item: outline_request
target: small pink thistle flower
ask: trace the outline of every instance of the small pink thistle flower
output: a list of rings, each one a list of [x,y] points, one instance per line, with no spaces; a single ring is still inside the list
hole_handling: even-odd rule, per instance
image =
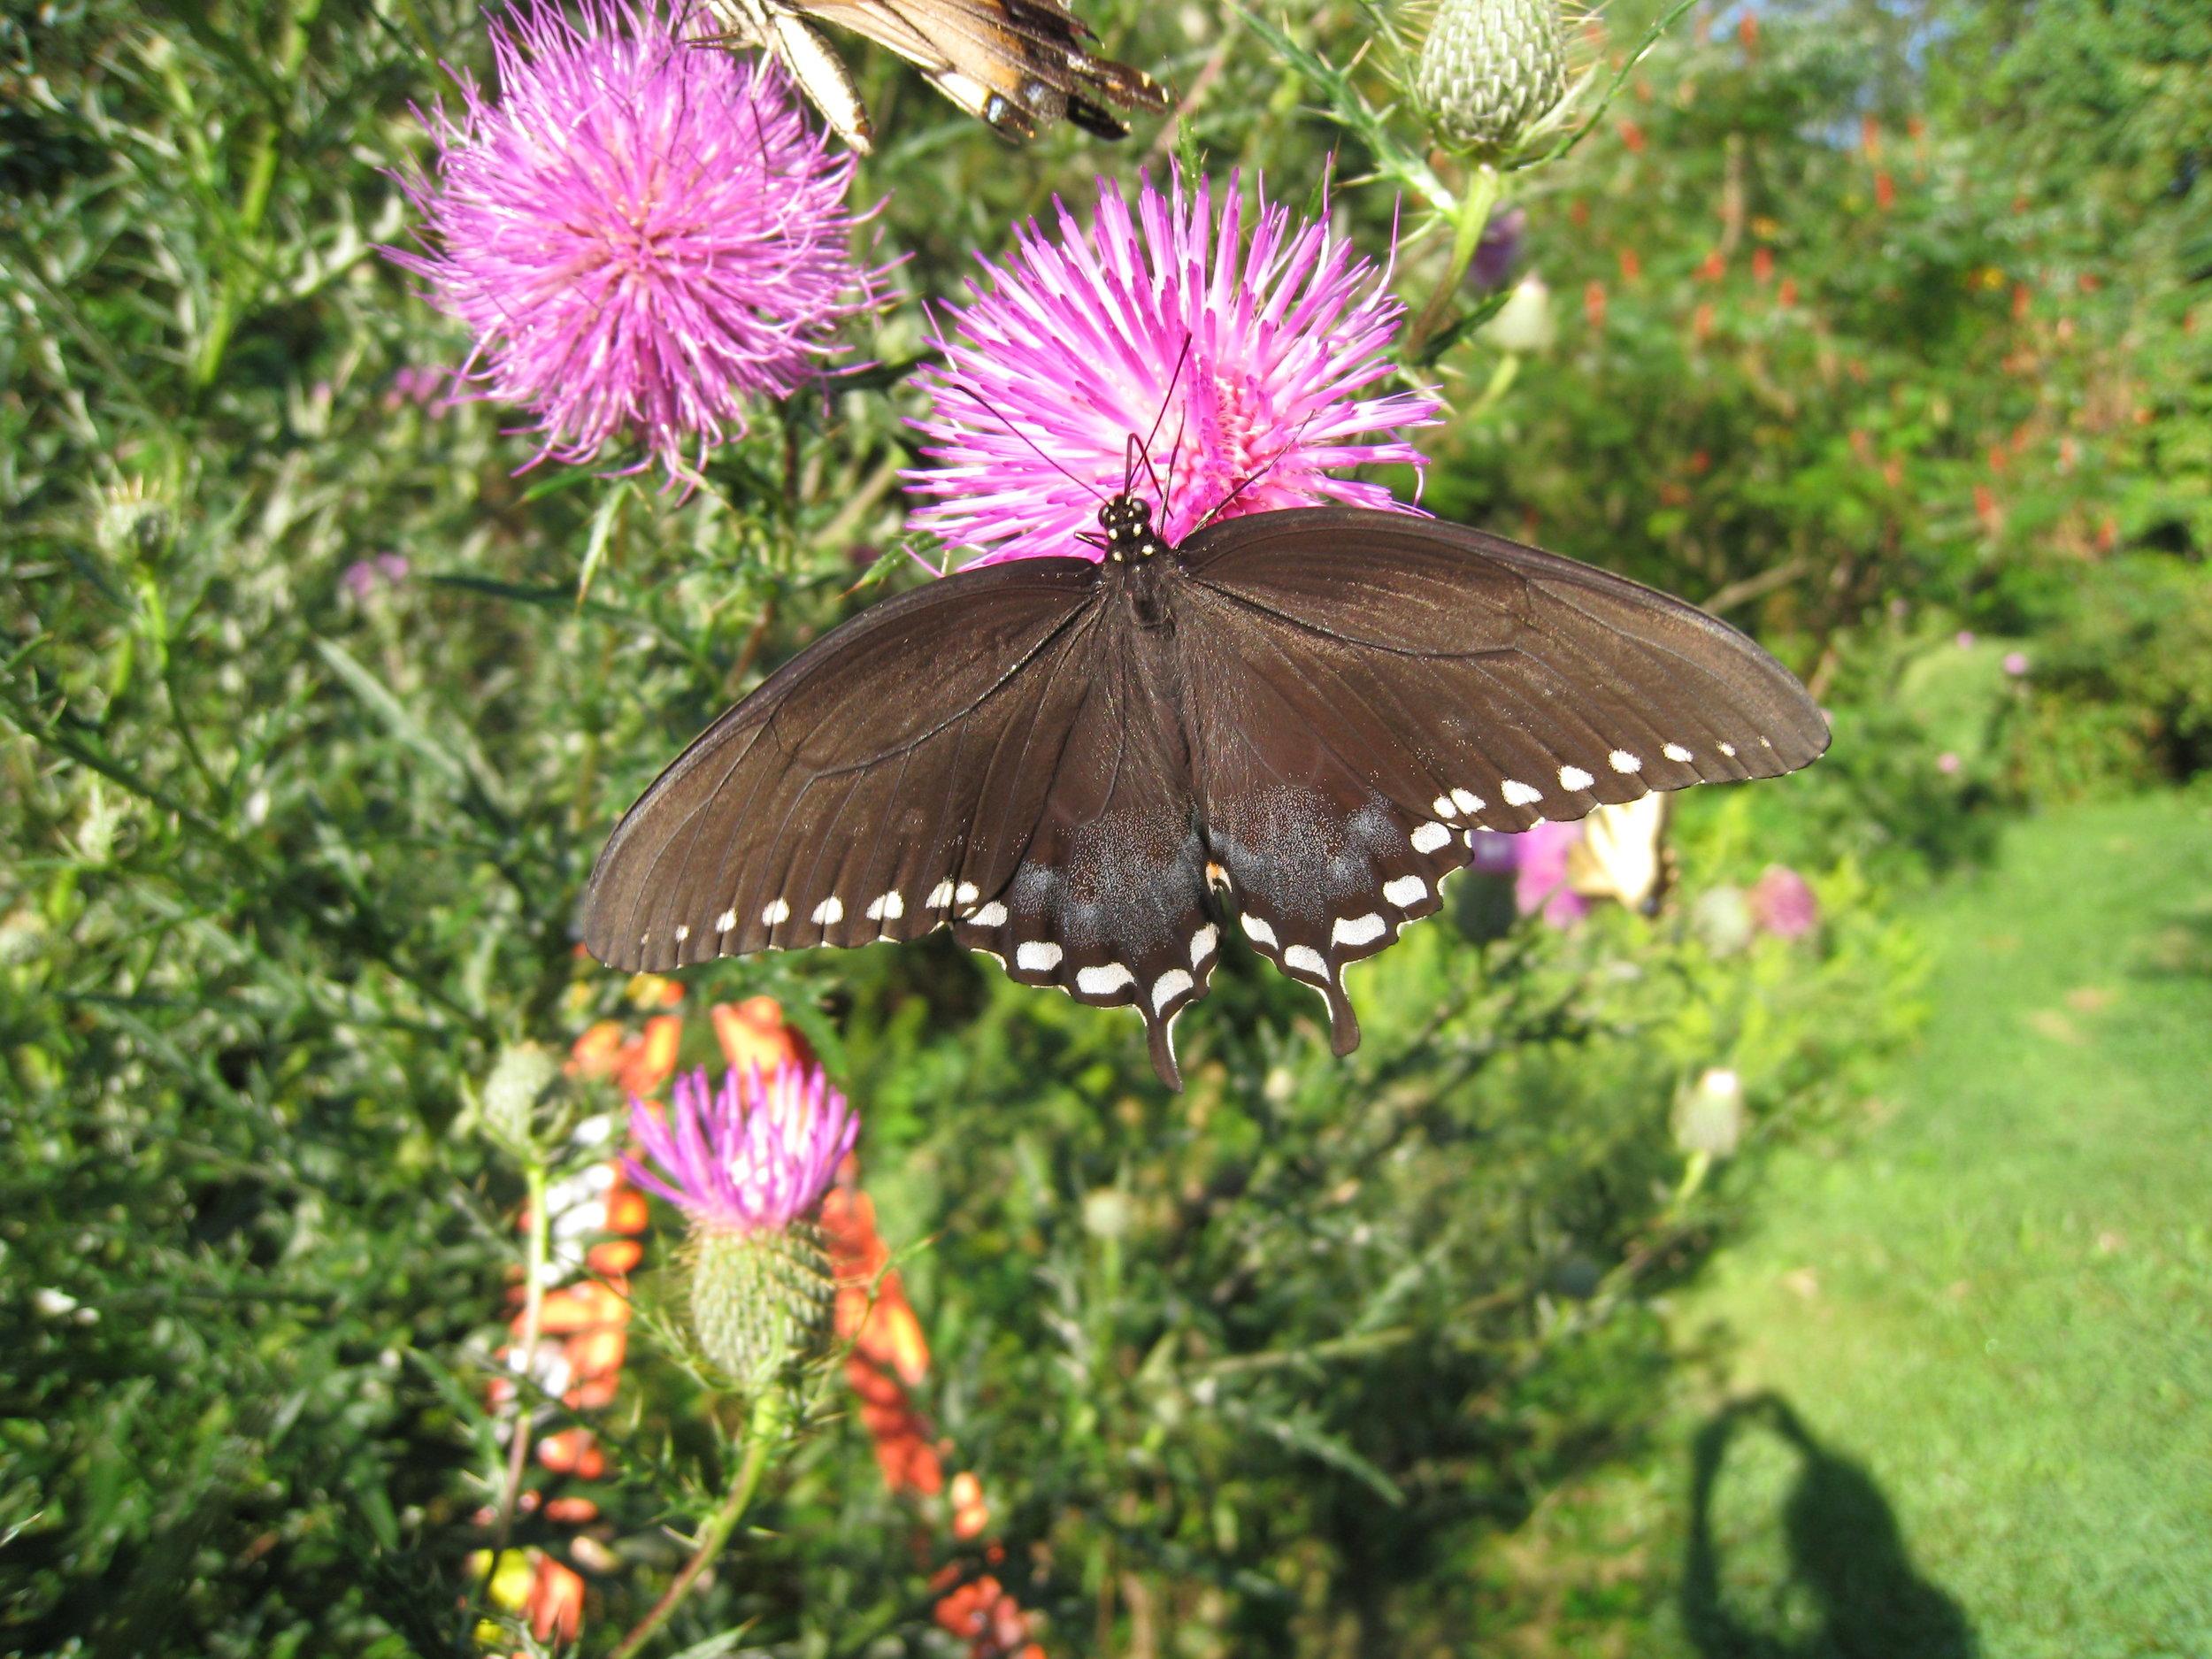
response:
[[[544,441],[539,457],[587,463],[619,434],[634,432],[673,478],[684,475],[683,446],[695,440],[700,454],[747,426],[743,406],[752,396],[784,396],[817,373],[841,320],[870,304],[870,280],[846,252],[853,219],[843,205],[854,164],[806,128],[779,67],[684,43],[657,0],[584,0],[579,22],[534,0],[489,27],[500,89],[497,100],[465,82],[459,115],[435,109],[426,120],[442,147],[434,175],[403,181],[424,218],[428,253],[387,252],[429,283],[432,302],[469,324],[476,342],[466,373],[489,396],[531,411]]]
[[[1566,929],[1587,915],[1591,902],[1569,886],[1569,856],[1574,846],[1583,838],[1584,826],[1579,822],[1555,822],[1546,820],[1514,837],[1518,851],[1515,898],[1517,909],[1524,915],[1540,912],[1548,925]]]
[[[1435,423],[1441,405],[1423,394],[1358,396],[1393,372],[1387,352],[1402,308],[1384,290],[1379,272],[1320,223],[1293,227],[1286,209],[1261,201],[1248,249],[1235,177],[1217,220],[1208,180],[1188,188],[1178,173],[1165,195],[1142,179],[1133,212],[1117,185],[1103,182],[1089,233],[1059,204],[1056,240],[1032,221],[1004,265],[985,264],[990,280],[937,335],[948,362],[917,377],[933,400],[921,429],[939,465],[907,474],[910,489],[937,498],[909,520],[954,544],[987,550],[970,565],[1035,556],[1099,557],[1075,538],[1094,528],[1099,497],[1123,488],[1127,439],[1156,432],[1150,460],[1169,500],[1157,527],[1171,545],[1217,511],[1223,518],[1329,501],[1404,511],[1380,484],[1330,477],[1330,469],[1389,462],[1424,464],[1409,442],[1348,442],[1393,428]]]
[[[629,1179],[679,1205],[702,1232],[747,1234],[787,1230],[817,1207],[856,1137],[859,1120],[818,1067],[803,1069],[787,1061],[772,1074],[730,1068],[719,1090],[711,1090],[703,1068],[674,1079],[670,1121],[641,1100],[632,1099],[632,1131],[666,1177],[665,1180],[635,1158],[624,1160]]]
[[[1819,923],[1819,902],[1802,876],[1787,866],[1770,864],[1747,895],[1753,920],[1761,929],[1784,939],[1795,939],[1809,933]]]

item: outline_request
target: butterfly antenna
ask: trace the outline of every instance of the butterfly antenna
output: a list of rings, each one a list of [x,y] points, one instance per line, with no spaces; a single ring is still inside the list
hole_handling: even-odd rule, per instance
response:
[[[1184,349],[1175,354],[1175,368],[1168,375],[1168,389],[1159,394],[1159,413],[1153,417],[1153,426],[1141,442],[1134,431],[1127,437],[1135,447],[1121,491],[1126,495],[1137,480],[1136,456],[1144,457],[1144,469],[1153,481],[1153,489],[1159,496],[1159,522],[1168,523],[1168,489],[1153,469],[1153,442],[1159,434],[1159,423],[1168,419],[1168,409],[1175,401],[1175,382],[1184,377],[1184,365],[1190,362],[1190,329],[1184,329]],[[1175,463],[1171,455],[1168,464],[1168,478],[1175,478]]]
[[[1160,485],[1156,476],[1155,483],[1160,488],[1161,500],[1159,517],[1161,534],[1165,535],[1171,511],[1170,492],[1172,483],[1176,461],[1187,428],[1187,418],[1179,419],[1179,426],[1175,440],[1171,445],[1165,485]]]
[[[955,388],[983,409],[1048,465],[1102,503],[1105,499],[1091,483],[1075,474],[1045,451],[1015,426],[1013,422],[971,387],[955,381]]]

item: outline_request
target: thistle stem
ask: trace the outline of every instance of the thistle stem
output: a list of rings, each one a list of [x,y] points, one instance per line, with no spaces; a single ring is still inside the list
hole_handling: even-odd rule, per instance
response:
[[[1475,164],[1455,214],[1454,242],[1446,270],[1408,336],[1407,355],[1413,357],[1444,321],[1469,268],[1502,189],[1502,178],[1497,167],[1488,163]]]
[[[743,1460],[729,1494],[701,1529],[695,1551],[653,1608],[626,1636],[610,1659],[630,1659],[663,1627],[709,1566],[718,1557],[734,1527],[750,1504],[772,1453],[783,1438],[789,1419],[782,1390],[771,1385],[757,1394],[748,1428]]]

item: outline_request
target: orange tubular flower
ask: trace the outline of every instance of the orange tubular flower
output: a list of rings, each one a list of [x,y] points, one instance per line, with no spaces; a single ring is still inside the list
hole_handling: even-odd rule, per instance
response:
[[[534,1634],[541,1641],[558,1636],[562,1641],[574,1641],[580,1628],[586,1585],[580,1576],[550,1555],[541,1552],[535,1557],[534,1576],[524,1609]]]

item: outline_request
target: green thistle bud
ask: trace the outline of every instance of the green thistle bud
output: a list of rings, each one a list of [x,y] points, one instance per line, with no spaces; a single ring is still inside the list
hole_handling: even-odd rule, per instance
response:
[[[690,1310],[693,1331],[705,1354],[749,1394],[772,1385],[787,1364],[818,1352],[832,1326],[836,1286],[818,1230],[805,1222],[782,1228],[749,1232],[703,1226],[695,1233],[691,1251]]]
[[[1511,152],[1533,124],[1556,107],[1567,89],[1566,54],[1559,0],[1442,0],[1415,70],[1414,91],[1431,112],[1438,134],[1448,144],[1487,160]]]
[[[532,1146],[538,1107],[562,1073],[559,1060],[543,1046],[527,1041],[503,1048],[484,1085],[480,1101],[481,1123],[488,1134],[501,1145],[519,1155]]]

